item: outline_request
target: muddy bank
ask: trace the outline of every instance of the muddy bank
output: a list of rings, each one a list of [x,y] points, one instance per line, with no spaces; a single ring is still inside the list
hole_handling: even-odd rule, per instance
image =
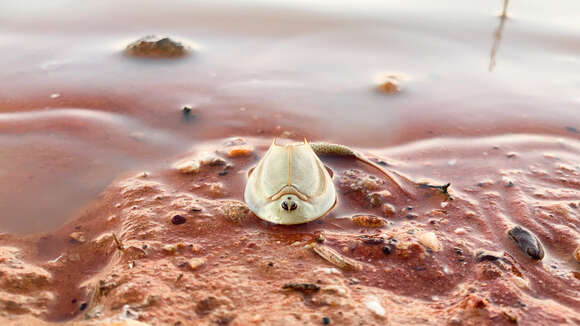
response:
[[[350,160],[322,157],[332,170],[339,193],[339,207],[323,219],[299,226],[277,226],[257,219],[240,201],[246,176],[270,143],[269,138],[225,139],[194,146],[191,151],[175,158],[173,162],[202,160],[198,171],[181,171],[173,167],[149,171],[139,171],[115,180],[85,212],[52,234],[22,238],[2,234],[2,272],[8,283],[2,285],[5,322],[31,314],[45,320],[95,323],[108,318],[129,318],[152,324],[218,324],[222,325],[273,324],[395,324],[405,323],[442,324],[578,324],[580,281],[573,253],[578,243],[579,187],[577,140],[523,135],[515,142],[514,137],[492,137],[466,141],[441,140],[433,147],[429,141],[380,151],[381,157],[370,156],[412,180],[451,181],[450,199],[435,192],[419,190],[409,197],[386,180],[377,171]],[[542,260],[530,258],[507,234],[517,224],[536,235],[546,252]],[[340,257],[356,262],[357,268],[344,268],[322,258],[312,248],[313,244],[334,250]],[[382,223],[367,223],[353,215],[373,216]],[[447,150],[460,155],[455,162],[439,147],[442,142]],[[482,167],[477,158],[482,155],[494,164]],[[253,148],[238,156],[238,147]]]

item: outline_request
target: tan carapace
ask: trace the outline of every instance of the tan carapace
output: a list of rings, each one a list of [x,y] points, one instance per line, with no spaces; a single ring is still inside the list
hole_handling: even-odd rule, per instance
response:
[[[319,218],[330,212],[337,202],[337,194],[330,174],[306,140],[302,143],[297,143],[285,145],[278,145],[275,139],[267,152],[254,169],[250,171],[244,194],[245,201],[251,210],[260,218],[276,224],[296,224],[305,223]]]

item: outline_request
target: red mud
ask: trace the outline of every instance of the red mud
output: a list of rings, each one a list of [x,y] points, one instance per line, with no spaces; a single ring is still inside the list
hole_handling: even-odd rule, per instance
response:
[[[576,45],[570,42],[570,18],[565,9],[538,16],[534,9],[513,6],[518,17],[500,24],[492,8],[458,2],[441,12],[426,3],[374,8],[381,17],[359,12],[326,13],[314,8],[251,6],[234,22],[231,14],[240,8],[170,3],[160,12],[157,2],[139,2],[140,12],[127,5],[111,14],[117,2],[103,1],[79,5],[23,8],[13,1],[0,4],[2,80],[8,81],[0,90],[0,323],[19,325],[53,324],[92,325],[149,325],[384,325],[388,324],[519,325],[580,324],[580,267],[577,256],[580,243],[580,123],[578,117]],[[265,223],[247,210],[242,195],[248,170],[256,164],[275,136],[290,140],[328,141],[352,147],[404,179],[402,190],[371,167],[348,158],[320,157],[332,171],[339,196],[337,207],[326,217],[304,225],[282,226]],[[199,44],[190,55],[170,61],[130,58],[119,47],[150,33],[153,27]],[[518,224],[539,239],[546,255],[540,260],[531,259],[507,234]],[[386,73],[402,76],[397,94],[379,93],[372,76]],[[181,173],[174,165],[209,154],[218,159],[194,173]],[[313,243],[335,252],[352,266],[342,269],[313,251]],[[502,25],[506,36],[495,57],[487,58],[492,39]],[[435,186],[450,183],[449,198],[436,189],[417,187],[423,181]],[[426,19],[416,20],[424,8],[432,8]],[[243,147],[229,157],[232,145]],[[269,29],[255,22],[270,22]]]

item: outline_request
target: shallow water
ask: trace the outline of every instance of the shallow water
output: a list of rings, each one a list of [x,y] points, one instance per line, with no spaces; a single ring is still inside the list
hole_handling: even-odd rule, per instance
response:
[[[280,133],[285,130],[317,140],[325,140],[370,148],[382,148],[424,139],[514,134],[553,135],[578,140],[580,127],[578,90],[580,71],[577,40],[580,27],[573,13],[578,4],[572,0],[546,9],[542,2],[509,2],[508,15],[500,30],[502,2],[391,2],[369,2],[353,8],[348,2],[311,4],[306,2],[233,2],[227,5],[173,1],[163,3],[135,1],[118,8],[115,1],[76,2],[72,1],[38,2],[33,6],[16,1],[3,1],[0,5],[0,59],[3,64],[0,79],[5,81],[0,92],[0,231],[31,233],[55,229],[97,196],[108,183],[123,172],[167,165],[168,159],[197,142],[217,137]],[[169,34],[195,44],[195,54],[179,60],[137,60],[123,56],[119,51],[132,40],[151,33]],[[394,96],[376,92],[375,78],[384,72],[403,75],[402,92]],[[198,120],[182,121],[180,107],[190,103],[198,113]],[[495,64],[490,71],[490,55],[498,31],[502,34],[496,45]]]
[[[247,169],[255,164],[273,137],[289,133],[293,139],[341,143],[383,158],[392,169],[415,180],[423,179],[439,184],[450,182],[456,200],[444,209],[437,203],[418,200],[414,210],[426,214],[441,209],[446,217],[422,215],[418,221],[408,220],[402,212],[390,217],[388,232],[409,232],[415,227],[436,230],[445,243],[445,251],[435,255],[426,273],[409,273],[423,262],[392,257],[386,260],[379,248],[356,247],[348,252],[349,257],[369,264],[356,276],[366,285],[426,301],[456,297],[450,292],[475,280],[479,266],[471,259],[478,249],[505,251],[504,258],[514,262],[531,285],[517,294],[531,302],[540,297],[572,311],[579,306],[577,262],[570,256],[578,240],[580,129],[580,54],[578,1],[562,1],[547,7],[544,1],[510,1],[505,18],[501,16],[503,1],[367,1],[354,6],[348,1],[294,2],[233,1],[227,4],[195,3],[188,1],[126,1],[120,9],[116,1],[0,2],[0,127],[0,240],[23,249],[25,258],[49,269],[56,277],[52,288],[57,296],[44,318],[63,321],[78,314],[80,302],[89,296],[84,281],[105,271],[111,255],[71,241],[70,234],[81,229],[90,240],[104,232],[124,231],[126,237],[143,240],[141,232],[105,219],[111,216],[149,225],[132,214],[131,196],[119,210],[117,188],[103,189],[117,180],[131,191],[136,173],[152,171],[150,178],[135,183],[159,182],[169,199],[207,196],[205,187],[192,192],[193,183],[224,181],[228,198],[241,200]],[[253,254],[268,260],[278,249],[290,256],[287,279],[323,263],[314,255],[306,265],[290,254],[294,240],[311,240],[315,232],[328,231],[328,243],[340,250],[363,232],[348,217],[363,213],[381,214],[361,204],[361,199],[349,197],[339,179],[346,170],[365,166],[340,159],[324,158],[339,185],[339,206],[325,218],[305,225],[282,227],[251,219],[248,225],[233,228],[220,216],[206,216],[177,229],[163,219],[175,205],[153,201],[151,206],[161,211],[154,222],[167,228],[155,241],[194,240],[215,251],[208,261],[239,265],[226,254],[240,250],[221,238],[245,236],[267,244]],[[242,136],[256,149],[252,156],[236,160],[234,168],[223,178],[215,167],[197,176],[182,176],[169,168],[178,158],[204,150],[222,149],[224,138]],[[195,49],[193,55],[173,60],[135,59],[122,54],[124,46],[147,34],[166,34],[188,43]],[[529,260],[504,234],[517,223],[535,232],[546,248],[546,257],[538,263]],[[401,93],[388,95],[377,90],[377,79],[386,73],[401,76]],[[465,240],[466,263],[458,262],[452,247]],[[57,257],[80,257],[82,264],[71,260],[55,267]],[[439,269],[454,271],[433,287]],[[183,118],[182,106],[191,105],[194,117]],[[540,312],[526,311],[527,320],[534,320]],[[409,204],[395,195],[398,209]],[[482,291],[497,296],[501,288]],[[20,239],[2,233],[30,235]],[[374,270],[393,269],[387,276]]]

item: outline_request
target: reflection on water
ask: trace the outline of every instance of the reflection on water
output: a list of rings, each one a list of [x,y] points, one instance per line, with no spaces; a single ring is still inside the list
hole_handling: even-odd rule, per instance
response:
[[[500,22],[494,34],[494,39],[490,55],[489,71],[492,71],[496,64],[496,54],[499,48],[502,36],[502,34],[505,22],[508,17],[507,14],[507,9],[509,0],[504,0],[502,12],[500,16]]]
[[[15,204],[50,193],[57,180],[70,180],[53,193],[60,206],[81,207],[119,173],[147,166],[166,164],[169,157],[194,142],[230,136],[257,136],[282,132],[359,147],[382,148],[422,139],[524,133],[578,137],[563,127],[580,128],[577,91],[580,63],[577,58],[578,1],[566,1],[548,8],[543,1],[510,2],[509,11],[518,17],[507,35],[502,35],[509,3],[505,0],[499,24],[491,14],[498,3],[475,1],[369,1],[353,7],[350,2],[290,2],[236,1],[225,4],[185,1],[127,1],[121,9],[115,0],[78,2],[62,0],[31,5],[16,1],[0,1],[0,80],[6,81],[0,89],[0,145],[4,146],[0,162],[0,202],[3,219],[35,221],[39,211],[54,212],[52,228],[70,216],[73,209],[59,211],[37,200],[37,211],[26,213]],[[133,60],[121,54],[119,45],[149,34],[164,34],[200,45],[193,55],[176,61]],[[376,91],[375,75],[401,73],[403,91],[391,97]],[[53,117],[71,108],[80,112],[110,113],[108,122],[95,115]],[[190,103],[195,112],[194,118],[184,123],[181,108]],[[510,45],[502,49],[501,67],[495,64],[500,41]],[[57,165],[61,156],[71,157],[71,165]],[[76,182],[82,174],[94,173],[97,177]],[[103,171],[91,164],[97,158],[103,162]],[[496,28],[490,54],[489,31]],[[36,157],[39,148],[54,154]],[[10,192],[16,183],[23,189],[20,193]],[[23,111],[37,112],[31,115],[13,115]],[[68,196],[78,190],[78,199]],[[0,221],[0,230],[10,224]]]

